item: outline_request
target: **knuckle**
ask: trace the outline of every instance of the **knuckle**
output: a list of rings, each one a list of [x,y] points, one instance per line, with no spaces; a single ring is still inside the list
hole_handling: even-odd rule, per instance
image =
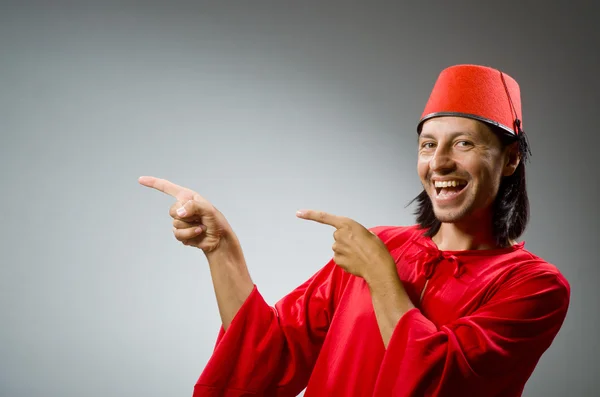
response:
[[[173,222],[173,227],[177,228],[178,229],[184,229],[190,227],[190,224],[186,222],[179,219],[174,219]]]

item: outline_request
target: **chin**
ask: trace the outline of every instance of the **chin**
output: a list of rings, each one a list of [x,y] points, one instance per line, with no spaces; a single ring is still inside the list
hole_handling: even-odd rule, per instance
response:
[[[447,223],[454,223],[459,222],[464,220],[468,217],[473,213],[473,209],[471,206],[462,204],[464,205],[453,207],[445,208],[441,208],[435,205],[434,204],[433,211],[435,216],[440,222]]]
[[[465,214],[461,212],[451,211],[443,210],[445,211],[434,211],[435,216],[440,222],[445,223],[455,223],[460,221],[464,219],[465,218]]]
[[[436,193],[435,190],[429,193],[429,197],[432,203],[434,215],[440,222],[447,223],[454,223],[462,221],[471,216],[476,211],[475,198],[469,194],[461,197],[453,202],[444,202],[440,203],[436,198]]]
[[[463,205],[452,208],[440,208],[434,205],[433,210],[435,216],[440,222],[445,223],[454,223],[463,222],[470,219],[470,222],[478,222],[484,212],[472,203],[464,203]]]

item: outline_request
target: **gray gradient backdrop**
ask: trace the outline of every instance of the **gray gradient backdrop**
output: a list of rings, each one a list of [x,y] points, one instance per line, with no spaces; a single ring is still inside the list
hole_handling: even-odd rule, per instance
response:
[[[593,120],[598,108],[599,41],[592,9],[571,1],[569,7],[520,1],[399,4],[391,2],[329,3],[241,1],[234,3],[115,5],[104,2],[76,6],[2,2],[0,12],[0,225],[0,397],[188,396],[210,355],[220,322],[206,261],[201,251],[182,246],[171,236],[170,197],[137,185],[139,175],[164,177],[200,192],[222,210],[241,239],[253,279],[271,304],[319,269],[331,257],[332,229],[297,219],[294,211],[305,206],[351,217],[367,226],[413,223],[412,209],[404,206],[421,190],[416,173],[416,124],[435,79],[442,68],[457,63],[481,63],[502,69],[520,81],[523,94],[525,127],[534,151],[528,172],[533,217],[524,239],[527,248],[560,267],[572,285],[572,302],[566,323],[527,385],[525,396],[592,396],[599,388],[597,209],[597,178],[590,166],[597,163],[598,137]]]

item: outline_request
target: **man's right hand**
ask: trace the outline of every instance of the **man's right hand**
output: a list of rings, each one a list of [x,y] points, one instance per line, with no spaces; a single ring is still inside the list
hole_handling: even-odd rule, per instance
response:
[[[226,239],[236,240],[233,231],[224,216],[207,200],[194,191],[177,185],[167,180],[148,176],[142,176],[138,180],[141,185],[156,189],[175,198],[178,201],[171,206],[169,213],[173,219],[173,232],[177,240],[181,241],[184,245],[197,247],[203,250],[205,254],[211,253],[224,244]]]

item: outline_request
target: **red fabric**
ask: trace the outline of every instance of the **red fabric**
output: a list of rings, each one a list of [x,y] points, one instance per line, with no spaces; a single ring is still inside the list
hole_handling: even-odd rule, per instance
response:
[[[423,122],[427,119],[438,114],[455,113],[482,118],[501,125],[506,129],[517,134],[518,130],[515,125],[515,118],[519,118],[523,130],[523,125],[520,91],[518,83],[507,74],[492,68],[476,65],[457,65],[445,69],[441,72],[434,86],[424,110],[418,128],[419,132]]]
[[[195,385],[193,396],[296,396],[307,386],[305,397],[336,396],[478,396],[495,397],[520,396],[524,386],[543,352],[548,348],[564,321],[570,298],[570,286],[556,267],[527,251],[522,242],[508,249],[480,251],[439,251],[433,242],[414,227],[380,227],[372,229],[385,243],[397,263],[398,273],[416,308],[405,314],[396,326],[388,347],[384,347],[372,305],[368,287],[362,279],[349,275],[331,261],[310,279],[272,307],[266,304],[255,287],[226,332],[220,331],[213,355]],[[421,302],[420,295],[427,284]]]

